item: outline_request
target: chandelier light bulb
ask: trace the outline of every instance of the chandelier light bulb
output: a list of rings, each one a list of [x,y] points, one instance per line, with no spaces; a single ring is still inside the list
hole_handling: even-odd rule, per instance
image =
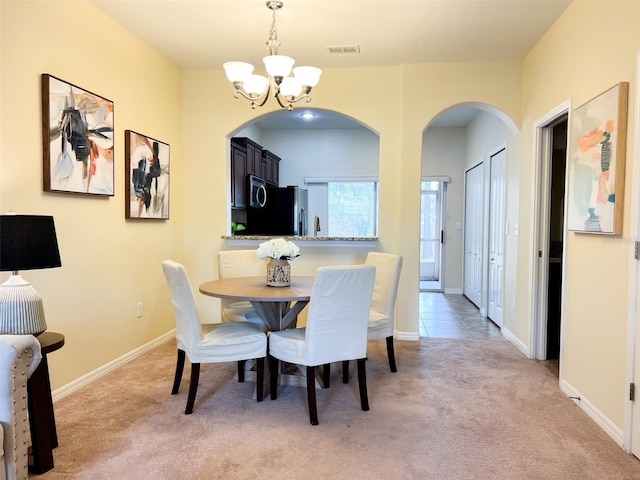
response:
[[[228,80],[234,83],[239,82],[244,83],[254,70],[254,66],[246,62],[234,61],[223,63],[223,67]]]
[[[286,77],[290,74],[295,61],[293,58],[287,56],[279,55],[269,55],[265,57],[264,56],[263,60],[267,72],[270,76],[275,77]]]
[[[302,86],[296,78],[292,77],[285,77],[282,81],[280,85],[280,92],[286,99],[293,98],[299,95],[302,91]]]
[[[308,66],[301,66],[293,69],[293,73],[295,77],[299,82],[303,86],[314,87],[319,83],[320,75],[322,74],[322,70],[316,67]]]
[[[243,88],[249,95],[253,97],[257,97],[263,94],[266,90],[268,86],[269,80],[265,77],[261,75],[250,75],[244,83]]]

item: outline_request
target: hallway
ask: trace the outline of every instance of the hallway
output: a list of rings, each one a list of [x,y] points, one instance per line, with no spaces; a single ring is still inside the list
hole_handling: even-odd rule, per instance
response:
[[[420,337],[428,337],[465,339],[488,339],[503,340],[500,329],[490,320],[480,314],[478,308],[463,295],[428,292],[420,292]]]
[[[476,340],[504,340],[500,330],[492,321],[480,314],[478,308],[463,295],[432,292],[420,292],[420,336],[423,337]],[[537,360],[557,377],[559,376],[559,363],[557,358],[547,360]]]

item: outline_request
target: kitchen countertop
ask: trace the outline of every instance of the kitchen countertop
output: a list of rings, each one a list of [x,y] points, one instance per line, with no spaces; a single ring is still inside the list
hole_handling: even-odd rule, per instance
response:
[[[281,236],[259,235],[238,235],[228,236],[229,235],[220,237],[224,240],[226,240],[233,244],[239,245],[256,244],[275,238],[283,238],[287,240],[298,242],[307,246],[355,246],[371,246],[376,245],[378,241],[378,237],[325,237],[303,236]]]

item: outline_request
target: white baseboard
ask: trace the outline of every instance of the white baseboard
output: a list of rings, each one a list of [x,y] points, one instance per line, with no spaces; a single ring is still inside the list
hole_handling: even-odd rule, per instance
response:
[[[420,340],[420,336],[419,332],[403,332],[395,331],[394,333],[394,337],[398,340],[418,341]]]
[[[460,288],[445,288],[444,290],[444,294],[454,294],[461,295],[463,294],[463,290]]]
[[[560,380],[560,389],[569,397],[601,428],[622,448],[625,449],[624,444],[623,431],[612,422],[590,402],[585,398],[565,380]]]
[[[132,351],[100,367],[57,389],[52,392],[52,398],[54,402],[68,395],[89,384],[117,368],[129,362],[144,353],[166,342],[171,339],[175,338],[175,329],[174,329]]]
[[[502,326],[501,331],[502,335],[524,354],[528,358],[532,358],[530,355],[529,348],[521,341],[511,332],[506,328]]]

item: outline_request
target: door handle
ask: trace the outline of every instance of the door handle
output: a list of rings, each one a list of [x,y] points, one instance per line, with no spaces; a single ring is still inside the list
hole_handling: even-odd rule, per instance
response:
[[[267,198],[266,189],[264,186],[260,186],[257,190],[256,194],[256,198],[261,208],[265,206]],[[260,193],[262,193],[262,200],[259,198],[261,197]]]

